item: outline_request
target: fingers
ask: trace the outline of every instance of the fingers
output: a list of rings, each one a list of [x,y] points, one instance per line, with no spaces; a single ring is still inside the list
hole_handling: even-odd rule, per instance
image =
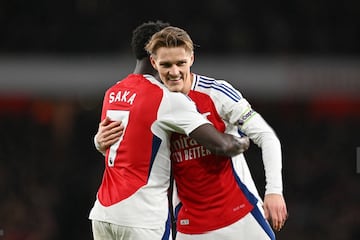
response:
[[[269,222],[273,228],[274,230],[279,231],[280,228],[281,230],[281,221],[278,220],[280,219],[279,217],[276,210],[274,208],[270,207],[264,207],[265,217]]]
[[[280,231],[283,226],[285,222],[283,221],[279,215],[280,214],[276,214],[276,216],[272,219],[272,223],[274,230],[279,231]]]
[[[101,131],[101,135],[104,141],[105,140],[110,140],[117,137],[120,137],[123,131],[124,127],[121,123],[122,122],[115,121],[108,124],[108,125],[103,127]]]
[[[107,115],[99,124],[99,129],[104,127],[111,123],[112,122],[113,122]]]
[[[267,219],[270,223],[275,231],[280,231],[283,226],[284,226],[286,219],[282,217],[279,211],[269,211],[268,209],[268,217]]]
[[[98,132],[96,135],[96,141],[97,141],[99,145],[101,150],[104,151],[112,145],[118,141],[123,133],[124,127],[121,121],[113,121],[108,117],[107,116],[104,120],[99,123],[99,127]]]
[[[240,137],[242,138],[237,138],[237,140],[240,144],[241,150],[240,148],[241,153],[246,151],[246,149],[247,151],[250,145],[250,141],[248,137]]]
[[[281,194],[269,194],[265,196],[264,203],[264,209],[265,217],[270,223],[275,231],[280,231],[284,225],[286,221],[288,216],[285,202]]]
[[[285,223],[287,219],[287,214],[285,215],[283,214],[280,216],[279,217],[274,225],[274,230],[279,231],[282,229],[285,224]]]
[[[244,151],[245,151],[249,148],[250,144],[250,142],[249,137],[242,137],[242,138],[244,141]]]

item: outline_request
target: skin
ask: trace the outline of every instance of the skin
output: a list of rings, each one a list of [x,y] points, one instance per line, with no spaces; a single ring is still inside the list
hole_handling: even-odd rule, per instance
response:
[[[191,88],[192,80],[192,75],[190,69],[194,61],[194,56],[192,52],[186,51],[184,47],[180,47],[168,48],[162,47],[157,50],[156,55],[152,54],[150,57],[151,62],[154,68],[158,71],[160,79],[169,90],[175,92],[181,92],[185,94],[188,94]]]
[[[123,133],[124,127],[119,121],[113,121],[108,117],[107,117],[102,121],[100,122],[98,128],[98,132],[96,135],[96,140],[99,145],[99,150],[103,153],[105,153],[107,148],[108,148],[112,145],[117,142]]]
[[[161,47],[149,57],[154,68],[158,71],[160,79],[169,90],[188,94],[191,88],[192,82],[192,75],[190,69],[194,61],[194,52],[188,51],[183,47],[172,47],[171,48]],[[271,224],[274,230],[280,231],[284,224],[287,218],[287,210],[285,201],[282,195],[278,194],[266,194],[264,198],[264,202],[263,206],[266,218]]]

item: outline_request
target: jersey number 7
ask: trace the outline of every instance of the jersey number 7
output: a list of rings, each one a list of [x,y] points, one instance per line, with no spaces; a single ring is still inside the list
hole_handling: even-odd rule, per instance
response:
[[[109,167],[113,167],[115,163],[116,156],[118,147],[119,147],[124,135],[125,135],[127,124],[128,126],[129,112],[130,111],[118,110],[107,110],[106,114],[111,120],[116,121],[122,121],[122,125],[124,126],[123,134],[121,136],[119,140],[110,147],[107,162]]]

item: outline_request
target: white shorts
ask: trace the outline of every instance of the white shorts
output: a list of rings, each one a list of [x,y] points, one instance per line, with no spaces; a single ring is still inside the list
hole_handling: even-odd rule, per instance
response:
[[[165,228],[157,229],[152,229],[132,227],[122,226],[114,224],[93,220],[92,221],[92,226],[93,236],[94,240],[118,240],[122,239],[131,240],[142,240],[146,239],[159,240],[170,240],[172,239],[170,230]]]
[[[232,240],[246,239],[250,240],[274,240],[275,236],[268,222],[264,219],[262,214],[256,206],[253,211],[238,221],[228,226],[201,234],[185,234],[177,231],[176,240]]]

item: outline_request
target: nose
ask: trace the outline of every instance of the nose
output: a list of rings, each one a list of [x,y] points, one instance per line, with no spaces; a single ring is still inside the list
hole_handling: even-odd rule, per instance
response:
[[[168,71],[169,75],[174,76],[180,75],[179,74],[180,72],[178,67],[174,64],[175,65],[172,65],[169,69],[169,73]]]

